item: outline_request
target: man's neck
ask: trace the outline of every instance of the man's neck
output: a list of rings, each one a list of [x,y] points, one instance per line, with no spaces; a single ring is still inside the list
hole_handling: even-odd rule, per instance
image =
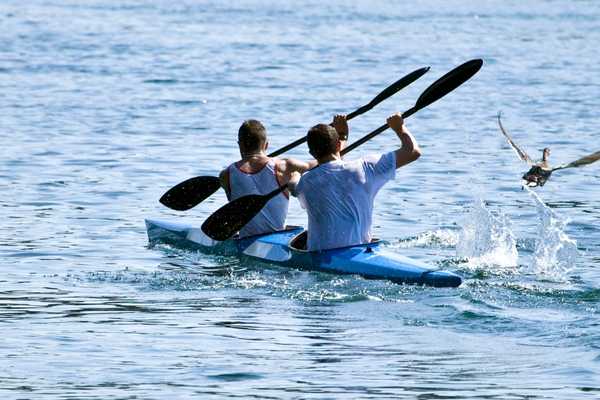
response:
[[[333,153],[335,154],[330,154],[321,158],[317,159],[319,165],[327,163],[333,161],[337,161],[341,160],[341,155],[338,153]]]
[[[267,157],[266,153],[263,151],[259,151],[255,152],[245,152],[241,153],[241,156],[243,161],[247,161],[254,160]]]

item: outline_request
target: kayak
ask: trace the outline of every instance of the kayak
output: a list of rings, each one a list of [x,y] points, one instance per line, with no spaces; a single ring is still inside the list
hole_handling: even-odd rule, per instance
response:
[[[436,287],[458,287],[462,280],[458,275],[448,271],[438,270],[422,262],[398,254],[386,249],[379,240],[366,244],[313,252],[302,250],[305,245],[306,233],[301,226],[289,226],[285,230],[239,239],[235,238],[224,241],[215,241],[204,234],[201,229],[188,224],[177,223],[147,219],[145,221],[150,245],[162,243],[193,248],[209,254],[236,255],[282,266],[340,274],[354,274],[370,279],[384,279],[399,283],[426,285]]]

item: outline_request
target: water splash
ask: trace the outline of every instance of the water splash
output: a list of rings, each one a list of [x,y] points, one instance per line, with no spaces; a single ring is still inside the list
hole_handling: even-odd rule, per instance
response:
[[[482,265],[500,268],[499,272],[516,272],[518,256],[516,245],[516,239],[510,227],[510,219],[503,214],[499,213],[493,213],[487,209],[483,200],[479,199],[474,202],[461,224],[461,229],[456,249],[458,258],[468,259],[467,266],[474,268],[478,268]]]
[[[549,278],[555,280],[566,280],[568,274],[572,269],[577,257],[578,253],[576,241],[572,239],[566,234],[564,230],[569,221],[559,218],[541,199],[531,188],[524,187],[532,198],[536,206],[540,222],[538,226],[537,237],[534,249],[532,268],[532,272]]]

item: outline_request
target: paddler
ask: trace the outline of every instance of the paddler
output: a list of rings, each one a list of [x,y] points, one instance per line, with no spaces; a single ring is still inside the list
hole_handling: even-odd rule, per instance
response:
[[[246,195],[255,194],[266,194],[288,182],[293,173],[302,173],[316,165],[316,161],[304,162],[291,158],[281,159],[268,157],[266,153],[268,146],[267,132],[264,126],[260,121],[251,119],[243,122],[238,131],[238,144],[242,160],[232,164],[220,172],[219,179],[230,201]],[[269,201],[267,205],[245,226],[240,231],[240,237],[244,237],[271,232],[284,229],[286,217],[288,212],[289,193],[285,191]]]
[[[308,229],[307,250],[316,251],[368,243],[372,240],[371,229],[374,198],[383,185],[394,178],[397,169],[418,159],[421,154],[418,144],[404,124],[400,113],[395,113],[387,119],[387,123],[396,133],[402,144],[401,148],[385,154],[370,156],[351,161],[342,161],[340,154],[345,138],[340,132],[347,132],[345,117],[341,116],[338,125],[342,125],[337,130],[328,125],[320,124],[313,127],[308,131],[307,141],[310,153],[318,162],[318,166],[300,176],[295,174],[291,182],[292,194],[298,197],[302,206],[306,209],[308,216]]]

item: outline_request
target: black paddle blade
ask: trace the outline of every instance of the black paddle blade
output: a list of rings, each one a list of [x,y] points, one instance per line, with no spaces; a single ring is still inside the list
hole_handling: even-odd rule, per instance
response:
[[[219,178],[207,176],[200,176],[189,179],[178,184],[166,192],[159,200],[165,206],[178,211],[183,211],[191,209],[217,191],[221,187]]]
[[[248,195],[239,198],[225,205],[212,214],[202,225],[202,230],[206,235],[215,240],[222,241],[231,237],[248,223],[254,216],[258,214],[268,201],[270,197],[263,195]]]
[[[412,72],[408,74],[391,85],[385,89],[374,98],[368,104],[363,106],[351,113],[346,116],[348,120],[356,116],[360,115],[376,106],[378,104],[385,100],[412,83],[429,71],[430,67],[423,67]]]
[[[421,95],[414,106],[410,109],[402,113],[403,118],[408,118],[416,112],[441,98],[458,87],[474,75],[481,67],[484,62],[480,59],[474,59],[463,64],[444,75],[429,86]],[[386,130],[389,126],[385,124],[343,149],[340,153],[343,155],[352,150]]]
[[[397,81],[391,85],[374,98],[369,104],[372,107],[378,104],[382,101],[386,99],[412,83],[429,71],[430,67],[423,67],[412,72]]]
[[[479,59],[473,59],[455,68],[437,80],[424,91],[418,99],[413,109],[416,111],[425,107],[438,100],[464,83],[479,71],[483,64],[483,60]]]

